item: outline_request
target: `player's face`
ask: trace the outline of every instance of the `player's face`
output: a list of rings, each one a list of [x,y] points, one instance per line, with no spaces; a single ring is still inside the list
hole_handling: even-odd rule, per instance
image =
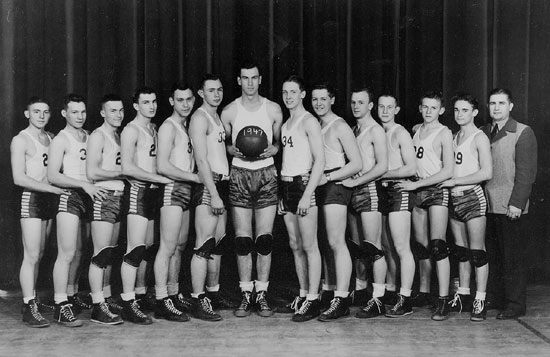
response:
[[[360,92],[356,92],[352,93],[351,100],[351,108],[353,115],[356,119],[360,119],[364,117],[369,113],[372,108],[374,104],[370,100],[368,93],[365,90]]]
[[[120,127],[124,118],[124,110],[122,101],[109,101],[103,104],[103,108],[100,113],[101,115],[108,124],[116,128]]]
[[[67,105],[67,109],[62,110],[62,116],[66,118],[67,124],[73,127],[78,129],[82,128],[86,120],[86,107],[85,103],[81,102],[69,102]]]
[[[179,117],[183,118],[187,118],[190,114],[193,108],[194,104],[195,98],[191,89],[181,90],[178,89],[174,92],[172,97],[168,99],[174,110]]]
[[[293,109],[299,106],[302,102],[306,95],[305,91],[301,91],[298,84],[294,82],[284,82],[282,88],[282,96],[285,106],[289,109]]]
[[[445,108],[441,106],[441,102],[439,100],[431,98],[423,98],[419,109],[422,115],[423,119],[425,123],[430,123],[436,120],[438,120],[439,116],[443,114],[445,110]]]
[[[139,94],[138,103],[134,103],[134,109],[141,115],[146,118],[152,119],[156,115],[157,105],[157,99],[155,93]]]
[[[259,89],[259,85],[261,84],[261,77],[258,68],[255,67],[250,69],[241,69],[240,73],[240,77],[237,78],[238,83],[241,87],[243,94],[250,96],[257,94]]]
[[[29,106],[27,110],[24,112],[26,117],[29,119],[29,123],[33,126],[39,129],[44,128],[47,124],[49,120],[50,116],[50,109],[48,104],[44,103],[34,103]]]
[[[199,92],[199,94],[207,104],[213,107],[218,107],[221,103],[223,99],[223,88],[222,84],[220,80],[208,80],[204,83],[204,87]]]
[[[312,106],[316,114],[320,117],[324,116],[331,111],[331,106],[334,104],[335,98],[331,97],[326,89],[316,89],[312,91],[312,96],[311,103],[312,101]]]
[[[394,121],[396,116],[400,109],[397,105],[395,98],[387,96],[383,96],[378,99],[378,115],[382,123],[389,123]]]
[[[474,118],[478,115],[478,109],[473,109],[472,105],[468,102],[463,100],[455,101],[454,108],[454,118],[458,125],[462,126],[467,125],[473,122]]]
[[[512,111],[513,105],[506,94],[492,94],[489,99],[489,108],[490,116],[494,121],[507,120],[510,116],[510,112]]]

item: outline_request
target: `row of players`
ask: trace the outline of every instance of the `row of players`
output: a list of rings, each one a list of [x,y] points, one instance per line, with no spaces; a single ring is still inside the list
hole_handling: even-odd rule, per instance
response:
[[[23,321],[34,327],[49,326],[40,312],[34,289],[37,265],[46,234],[48,193],[59,195],[57,210],[58,256],[54,266],[54,320],[66,326],[82,326],[73,311],[77,302],[75,281],[80,240],[80,221],[90,215],[94,251],[89,270],[94,323],[119,324],[124,320],[147,325],[153,320],[139,308],[139,296],[145,294],[146,261],[154,259],[156,305],[154,317],[187,322],[189,312],[198,319],[216,321],[222,318],[212,308],[210,297],[217,298],[220,256],[225,250],[226,206],[231,209],[242,299],[234,314],[239,317],[248,316],[254,308],[260,316],[271,316],[274,312],[267,299],[273,240],[273,221],[278,210],[284,216],[301,292],[292,303],[279,311],[293,312],[292,321],[330,321],[349,314],[348,297],[353,258],[367,258],[373,264],[373,296],[356,316],[362,318],[379,316],[400,317],[412,313],[411,289],[416,268],[410,245],[411,212],[420,263],[420,300],[430,291],[431,255],[436,262],[440,298],[432,318],[439,321],[448,318],[450,306],[469,296],[470,259],[475,267],[477,288],[470,318],[474,321],[485,320],[485,297],[488,268],[485,246],[485,215],[487,204],[481,184],[492,176],[490,139],[474,126],[478,103],[470,94],[453,98],[455,118],[461,129],[455,136],[438,121],[444,110],[441,93],[428,93],[421,98],[420,109],[424,122],[415,128],[414,139],[394,119],[400,109],[394,94],[382,94],[378,99],[378,112],[382,126],[372,118],[373,94],[367,87],[354,90],[350,101],[357,124],[353,130],[330,109],[335,99],[333,90],[325,84],[313,87],[311,103],[319,121],[302,106],[306,93],[303,81],[295,75],[285,79],[282,88],[283,102],[291,114],[283,126],[280,106],[259,95],[260,73],[256,64],[245,64],[236,78],[243,94],[223,109],[221,117],[216,113],[223,98],[223,85],[218,77],[206,74],[197,90],[204,103],[191,115],[196,97],[189,86],[177,83],[169,94],[173,112],[157,131],[151,122],[157,111],[157,96],[151,88],[138,88],[133,98],[136,117],[117,135],[125,113],[120,96],[108,95],[102,99],[101,114],[106,121],[90,135],[82,128],[87,115],[83,97],[68,95],[62,113],[68,124],[54,139],[44,129],[50,116],[48,103],[32,98],[25,112],[30,124],[11,142],[13,181],[24,188],[21,201],[21,221],[25,253],[20,275],[24,304]],[[121,307],[110,298],[109,269],[117,239],[121,213],[127,216],[127,246],[121,269],[122,284]],[[182,248],[187,240],[190,207],[195,207],[196,244],[191,262],[192,293],[190,300],[177,291]],[[234,145],[238,131],[247,126],[257,126],[267,134],[268,146],[257,158],[248,158]],[[451,208],[451,223],[460,259],[460,288],[454,299],[449,298],[449,247],[445,239],[449,204]],[[317,241],[318,206],[322,207],[324,227],[330,248],[325,257],[325,290],[334,289],[334,298],[322,313],[319,298],[322,261]],[[401,282],[397,300],[387,312],[381,300],[387,290],[395,290],[395,259],[399,260]],[[153,251],[153,222],[160,198],[160,245],[155,259]],[[490,95],[490,107],[511,101],[508,93],[499,89]],[[365,267],[358,265],[356,291],[366,288]],[[283,146],[282,168],[279,176],[272,159]],[[252,280],[252,253],[257,253],[257,280]],[[347,225],[355,243],[346,245],[345,236]],[[226,154],[233,157],[230,170]]]

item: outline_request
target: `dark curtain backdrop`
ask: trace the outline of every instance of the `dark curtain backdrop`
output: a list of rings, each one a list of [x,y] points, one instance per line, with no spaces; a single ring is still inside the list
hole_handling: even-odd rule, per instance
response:
[[[402,110],[398,118],[408,129],[421,120],[417,109],[419,95],[427,89],[442,89],[447,100],[458,90],[469,91],[485,104],[487,92],[495,86],[509,87],[515,94],[514,116],[535,129],[539,142],[539,173],[533,196],[533,251],[535,271],[550,277],[550,269],[542,265],[550,259],[548,232],[548,175],[550,166],[547,141],[550,129],[548,124],[550,73],[548,69],[550,50],[550,3],[543,0],[180,0],[1,0],[0,6],[0,106],[3,110],[0,125],[1,148],[0,227],[2,246],[0,257],[0,285],[16,284],[21,252],[19,225],[9,159],[9,145],[12,137],[28,124],[23,115],[26,101],[31,95],[43,96],[51,102],[52,116],[48,130],[56,132],[65,125],[60,113],[62,98],[68,92],[82,93],[87,99],[89,117],[85,128],[92,129],[100,124],[99,101],[103,94],[113,92],[121,94],[125,100],[127,121],[132,119],[131,94],[136,87],[145,84],[152,86],[161,93],[157,124],[171,112],[166,95],[174,79],[183,79],[195,85],[206,71],[220,74],[225,86],[224,105],[239,94],[235,79],[240,61],[253,55],[258,60],[263,73],[262,94],[280,102],[281,79],[293,72],[303,75],[308,82],[329,80],[337,87],[336,112],[350,119],[348,107],[351,86],[356,82],[367,83],[376,91],[387,88],[398,94]],[[456,130],[451,110],[449,108],[442,121]],[[478,121],[480,125],[486,121],[487,113],[482,107]]]

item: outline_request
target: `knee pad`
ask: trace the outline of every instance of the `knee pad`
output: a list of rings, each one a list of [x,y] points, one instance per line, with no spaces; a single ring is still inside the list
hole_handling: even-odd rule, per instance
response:
[[[98,267],[102,269],[106,269],[108,266],[112,264],[112,259],[115,247],[110,246],[106,246],[108,247],[105,247],[101,250],[95,255],[91,258],[91,263]]]
[[[153,243],[152,245],[147,248],[144,254],[143,259],[148,262],[154,262],[156,255],[159,249],[160,245],[159,243]]]
[[[208,239],[198,248],[194,248],[194,254],[200,257],[207,259],[213,259],[211,255],[216,246],[216,241],[214,237],[212,237]]]
[[[231,239],[224,235],[216,244],[216,245],[212,251],[211,254],[218,255],[223,255],[229,253],[233,251],[231,243]]]
[[[375,245],[370,242],[366,241],[364,241],[363,249],[364,249],[368,257],[372,259],[373,263],[374,262],[384,257],[384,252],[382,249],[378,249]]]
[[[267,233],[265,234],[259,235],[256,239],[254,247],[255,251],[259,254],[265,256],[269,255],[272,252],[273,248],[273,238],[272,234]]]
[[[411,245],[411,250],[414,256],[417,260],[422,260],[429,259],[430,257],[430,251],[420,243],[416,241],[413,241]]]
[[[471,251],[472,257],[472,261],[475,267],[478,268],[488,264],[488,259],[487,254],[485,250],[476,250],[472,249]]]
[[[366,251],[365,253],[365,249],[355,242],[349,239],[346,239],[346,244],[348,248],[350,255],[352,259],[364,259],[368,257]]]
[[[237,255],[241,256],[245,256],[249,254],[253,251],[254,245],[253,241],[251,237],[241,236],[236,236],[234,242],[235,240],[235,250]]]
[[[139,245],[134,248],[128,253],[124,255],[124,262],[136,268],[139,267],[140,264],[143,259],[146,249],[145,245]]]
[[[471,254],[470,249],[461,246],[455,245],[453,248],[452,252],[453,256],[457,258],[459,262],[466,262],[470,261],[471,257]]]
[[[441,239],[436,239],[432,241],[431,242],[431,252],[432,256],[436,261],[440,261],[448,257],[450,253],[450,250],[446,241]]]

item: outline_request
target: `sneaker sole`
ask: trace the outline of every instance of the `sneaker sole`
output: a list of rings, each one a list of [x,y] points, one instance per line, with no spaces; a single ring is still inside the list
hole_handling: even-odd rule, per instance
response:
[[[79,327],[83,326],[83,322],[79,320],[78,321],[72,322],[65,322],[55,321],[59,324],[66,327],[71,327],[71,328],[75,327]]]
[[[211,319],[207,319],[194,316],[192,317],[194,318],[202,321],[213,322],[217,322],[222,320],[224,319],[220,316],[219,318]]]
[[[51,325],[48,323],[39,325],[35,325],[25,322],[29,327],[36,328],[43,328],[48,327]]]
[[[334,321],[339,319],[350,315],[349,311],[348,313],[334,318],[323,317],[323,315],[320,315],[317,319],[318,321],[323,322],[327,322]]]
[[[474,322],[481,322],[487,320],[484,318],[472,318],[471,316],[470,320]]]
[[[385,316],[391,318],[398,318],[406,316],[413,314],[414,311],[409,311],[411,312],[406,312],[400,315],[396,314],[392,314],[386,313]]]
[[[247,317],[251,315],[251,310],[247,311],[241,310],[237,310],[235,311],[234,312],[234,316],[239,317]]]
[[[124,322],[123,320],[119,321],[106,322],[94,319],[90,319],[90,321],[96,323],[104,325],[116,325],[123,324]]]
[[[449,318],[448,314],[447,316],[443,316],[439,317],[433,316],[430,318],[434,321],[443,321],[448,319]]]
[[[273,316],[274,312],[273,310],[268,310],[270,311],[258,311],[257,314],[262,317],[269,317]]]
[[[169,316],[160,316],[155,314],[155,319],[160,319],[173,322],[186,322],[190,320],[189,317],[185,316],[180,317],[180,316],[173,317]]]

